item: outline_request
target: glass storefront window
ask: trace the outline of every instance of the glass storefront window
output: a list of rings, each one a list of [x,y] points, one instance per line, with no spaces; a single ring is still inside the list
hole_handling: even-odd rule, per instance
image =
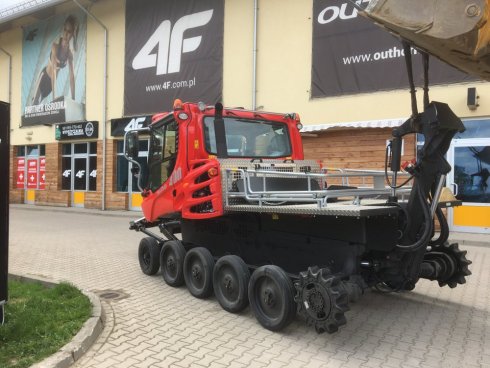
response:
[[[15,174],[17,176],[15,186],[18,189],[30,189],[41,190],[45,189],[45,182],[46,176],[45,169],[45,145],[28,145],[26,146],[17,146],[15,151],[17,158],[17,170]]]
[[[463,133],[456,133],[454,139],[460,139],[483,138],[490,138],[490,121],[487,119],[483,120],[482,118],[477,120],[467,120],[463,121],[464,125],[466,129]]]
[[[490,192],[489,188],[490,168],[490,146],[464,146],[464,147],[454,147],[454,178],[458,188],[458,193],[457,198],[465,202],[480,203],[490,203]]]
[[[72,145],[68,143],[69,144],[63,144],[62,147],[62,155],[71,155],[71,147]]]
[[[73,179],[74,183],[73,186],[74,190],[85,191],[87,188],[86,178],[87,174],[87,159],[84,157],[79,158],[75,157],[73,161]]]
[[[139,152],[147,152],[149,143],[148,144],[148,139],[141,139],[140,137],[139,144]],[[117,154],[123,154],[124,152],[124,141],[118,141],[117,140],[116,145]]]
[[[62,183],[62,190],[71,190],[71,157],[62,157],[62,175],[61,179]]]
[[[74,146],[74,153],[77,154],[83,154],[88,152],[87,149],[88,149],[87,144],[88,143],[75,143]]]
[[[117,178],[116,179],[116,191],[121,192],[128,192],[128,182],[129,168],[129,164],[128,162],[122,154],[118,155],[117,154],[116,174]]]
[[[92,154],[96,154],[97,152],[97,142],[90,142],[89,145],[89,153]]]
[[[124,152],[124,141],[120,141],[122,140],[116,142],[116,146],[117,154],[123,154]]]
[[[30,156],[39,156],[40,151],[39,146],[35,145],[31,146],[26,146],[27,150],[27,155]]]
[[[457,133],[453,142],[454,149],[453,154],[453,168],[454,182],[456,185],[457,198],[464,202],[476,204],[490,204],[490,119],[473,119],[463,121],[466,130],[461,133]]]
[[[89,186],[88,190],[91,191],[96,191],[97,181],[97,157],[95,156],[90,156],[89,159],[89,169],[90,171],[88,172]]]

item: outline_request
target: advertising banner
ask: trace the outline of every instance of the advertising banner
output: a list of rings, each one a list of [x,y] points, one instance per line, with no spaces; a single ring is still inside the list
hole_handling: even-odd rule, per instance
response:
[[[138,115],[171,110],[174,99],[179,98],[184,101],[201,101],[211,104],[222,100],[223,52],[224,17],[224,0],[127,0],[126,5],[125,75],[124,115]]]
[[[46,161],[44,156],[41,156],[39,159],[39,189],[44,190],[45,188],[45,183],[46,177],[45,173],[46,171],[46,167],[45,165]]]
[[[81,139],[85,138],[88,139],[98,138],[98,121],[89,121],[87,122],[82,122],[67,124],[62,124],[56,125],[55,130],[55,139],[60,141],[64,140]]]
[[[17,176],[16,183],[16,188],[19,189],[24,189],[25,187],[25,158],[18,158],[17,161],[17,173],[16,178]]]
[[[348,2],[344,0],[313,0],[313,27],[311,97],[323,97],[362,93],[385,90],[406,89],[408,84],[403,48],[400,41],[368,20],[359,15],[357,10]],[[430,84],[443,84],[474,80],[473,78],[438,60],[430,57]],[[414,78],[416,85],[423,85],[423,79],[422,56],[413,49]],[[370,0],[357,0],[364,7]]]
[[[63,15],[58,15],[23,28],[22,73],[22,126],[58,123],[68,121],[76,121],[85,119],[85,102],[86,92],[85,88],[86,68],[86,16],[80,9]]]
[[[28,159],[27,162],[28,167],[27,172],[27,188],[30,189],[37,189],[38,183],[38,160],[36,159]]]
[[[152,120],[152,115],[145,115],[147,116],[125,117],[127,118],[111,119],[111,135],[114,137],[119,137],[124,136],[127,131],[135,129],[140,129],[146,127],[150,125]]]

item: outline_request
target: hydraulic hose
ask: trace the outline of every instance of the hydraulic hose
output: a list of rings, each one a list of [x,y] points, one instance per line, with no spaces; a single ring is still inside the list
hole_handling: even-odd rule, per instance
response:
[[[423,233],[419,240],[412,244],[408,245],[397,244],[396,247],[403,251],[408,251],[406,252],[417,250],[426,244],[432,234],[433,222],[431,218],[428,204],[423,195],[421,186],[419,186],[417,192],[421,206],[422,207],[425,224],[424,232]]]
[[[387,146],[385,152],[385,170],[384,168],[385,179],[390,188],[394,189],[398,189],[402,187],[408,183],[408,182],[414,178],[414,176],[412,175],[405,181],[401,184],[397,186],[395,182],[394,186],[393,184],[390,180],[388,174],[388,159],[389,153],[388,155],[389,150],[389,146]]]
[[[430,240],[429,243],[430,246],[438,245],[442,245],[445,241],[446,242],[449,236],[449,227],[446,218],[443,213],[441,208],[438,207],[436,210],[436,215],[440,225],[441,229],[440,228],[440,233],[438,238],[434,240]]]

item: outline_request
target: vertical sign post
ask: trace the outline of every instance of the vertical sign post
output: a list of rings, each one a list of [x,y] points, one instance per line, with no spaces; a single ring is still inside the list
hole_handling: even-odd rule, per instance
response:
[[[8,278],[8,246],[9,236],[8,232],[9,228],[9,156],[10,112],[10,105],[0,101],[0,324],[4,324],[4,307],[8,297],[8,288],[7,284]]]

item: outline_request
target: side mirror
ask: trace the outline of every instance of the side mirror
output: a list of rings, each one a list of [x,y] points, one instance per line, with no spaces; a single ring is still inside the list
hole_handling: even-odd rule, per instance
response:
[[[126,133],[124,143],[124,153],[126,157],[126,158],[134,160],[138,158],[139,144],[139,139],[138,132],[136,131],[130,131]]]

